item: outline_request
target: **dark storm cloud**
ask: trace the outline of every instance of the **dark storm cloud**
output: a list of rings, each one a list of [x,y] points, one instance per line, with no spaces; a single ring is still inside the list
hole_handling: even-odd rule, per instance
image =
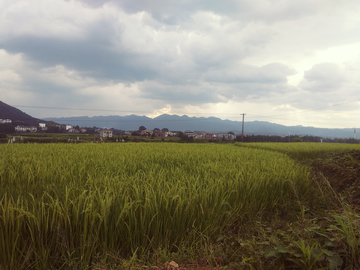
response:
[[[53,93],[57,93],[67,95],[72,95],[73,93],[73,88],[72,86],[62,85],[59,84],[46,79],[46,78],[38,76],[36,77],[32,77],[33,74],[29,73],[31,74],[21,74],[23,79],[23,85],[22,90],[29,91],[36,94],[43,95],[48,95]]]
[[[283,94],[290,94],[297,91],[297,88],[287,84],[287,76],[292,75],[296,72],[281,63],[272,63],[259,68],[248,65],[244,65],[237,69],[239,73],[223,70],[218,70],[207,73],[197,81],[179,84],[169,84],[167,85],[154,82],[146,82],[142,85],[141,90],[145,98],[162,100],[173,103],[181,103],[195,105],[203,103],[211,103],[224,102],[231,99],[241,101],[245,99],[249,101],[262,99],[270,97],[274,95]]]
[[[62,65],[69,69],[75,69],[84,75],[99,79],[105,79],[125,81],[131,82],[154,78],[154,71],[147,65],[143,63],[153,56],[136,54],[123,51],[115,51],[101,43],[91,39],[79,41],[77,40],[62,40],[54,38],[27,36],[22,36],[13,38],[4,42],[0,43],[0,47],[11,53],[22,53],[30,60],[35,62],[41,67],[48,67],[58,65]]]
[[[236,83],[241,85],[242,92],[241,97],[245,97],[247,89],[255,96],[264,91],[264,84],[277,84],[286,82],[286,77],[290,74],[286,66],[279,64],[271,64],[260,68],[251,66],[241,68],[238,74],[234,62],[241,60],[258,45],[264,46],[272,37],[267,34],[254,32],[246,33],[241,39],[243,44],[235,48],[233,43],[216,40],[217,34],[221,39],[223,34],[218,30],[221,25],[216,18],[215,26],[208,26],[208,17],[196,19],[204,24],[205,30],[197,30],[196,25],[194,27],[195,39],[189,40],[182,40],[177,28],[161,29],[159,33],[163,36],[176,32],[176,39],[173,44],[168,38],[159,43],[155,39],[154,28],[150,27],[146,28],[146,20],[137,18],[145,35],[149,33],[149,40],[140,36],[132,36],[138,28],[131,28],[129,18],[120,15],[116,16],[110,13],[108,17],[102,16],[81,27],[81,32],[80,36],[34,35],[27,34],[15,35],[9,35],[0,42],[0,47],[11,53],[20,53],[27,59],[33,62],[37,69],[47,68],[59,65],[63,66],[68,70],[75,70],[80,76],[94,78],[98,84],[111,82],[131,83],[149,81],[151,87],[145,83],[142,89],[144,97],[174,102],[187,100],[198,103],[202,99],[202,103],[222,101],[226,98],[238,96],[237,92],[227,89],[217,89],[215,84],[205,89],[202,82],[216,83]],[[215,1],[189,1],[184,3],[157,1],[98,1],[85,1],[97,9],[107,3],[114,5],[130,13],[134,13],[144,10],[161,21],[160,17],[171,20],[172,17],[190,15],[197,11],[213,11],[217,13],[248,12],[252,7],[248,1],[231,1],[226,4],[220,4]],[[65,91],[66,87],[60,85],[56,87],[48,87],[45,82],[34,82],[35,91]],[[178,47],[184,50],[182,54],[173,53]],[[229,33],[237,33],[242,30],[236,26],[236,30],[232,29]],[[125,42],[124,30],[127,34]],[[201,36],[207,36],[204,41]],[[135,45],[136,49],[130,46]]]
[[[205,74],[205,80],[213,82],[229,83],[252,84],[250,83],[259,84],[272,84],[287,83],[287,76],[294,75],[296,72],[285,65],[278,63],[273,63],[260,67],[248,65],[239,65],[230,70],[222,69],[224,70],[213,70]]]

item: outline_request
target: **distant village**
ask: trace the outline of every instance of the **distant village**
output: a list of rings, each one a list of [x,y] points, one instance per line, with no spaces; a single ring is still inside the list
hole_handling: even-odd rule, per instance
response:
[[[360,140],[353,138],[325,138],[317,136],[307,135],[292,135],[288,134],[282,135],[262,135],[236,134],[232,131],[216,133],[211,133],[203,131],[193,131],[189,130],[181,131],[173,131],[166,128],[155,128],[152,130],[148,129],[144,126],[140,126],[138,130],[125,131],[123,130],[111,128],[112,129],[93,127],[81,127],[68,124],[58,124],[52,121],[46,122],[41,122],[36,125],[30,125],[27,123],[19,121],[13,121],[10,119],[0,119],[0,138],[5,138],[7,134],[22,133],[37,133],[41,136],[41,133],[48,133],[77,134],[82,134],[93,135],[95,141],[98,137],[101,141],[106,138],[117,141],[120,136],[131,136],[136,139],[133,141],[143,141],[143,139],[136,137],[140,136],[152,139],[156,137],[161,137],[163,142],[167,137],[170,142],[172,137],[180,137],[181,142],[192,142],[196,139],[203,139],[210,142],[228,141],[257,142],[326,142],[349,143],[360,143]]]
[[[157,137],[176,137],[180,136],[185,135],[190,138],[201,139],[216,139],[216,138],[229,140],[233,140],[237,137],[233,132],[221,133],[210,133],[203,131],[192,131],[188,130],[182,131],[171,131],[166,128],[161,129],[157,128],[151,130],[147,129],[143,126],[140,126],[138,130],[128,131],[119,130],[115,129],[103,129],[95,127],[91,128],[81,128],[77,126],[61,124],[57,124],[51,121],[46,123],[39,123],[38,126],[21,125],[15,125],[15,132],[19,133],[23,133],[30,132],[28,133],[45,132],[53,133],[88,134],[94,134],[94,137],[111,138],[115,135],[129,135],[134,136]],[[12,119],[0,119],[0,124],[12,124]]]

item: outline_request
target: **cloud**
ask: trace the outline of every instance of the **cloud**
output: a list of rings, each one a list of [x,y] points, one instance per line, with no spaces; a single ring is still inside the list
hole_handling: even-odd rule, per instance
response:
[[[102,8],[106,5],[116,6],[130,14],[138,13],[144,11],[148,12],[153,18],[162,23],[170,25],[175,25],[190,19],[192,14],[198,11],[209,11],[221,14],[229,14],[233,13],[241,8],[245,9],[254,6],[248,1],[240,1],[231,0],[224,4],[216,1],[202,0],[191,1],[187,0],[179,2],[179,1],[144,0],[134,1],[126,1],[122,0],[118,1],[108,0],[81,0],[81,2],[88,6],[95,8]]]
[[[330,92],[338,90],[346,82],[346,78],[341,72],[338,65],[334,63],[321,63],[315,65],[309,70],[304,72],[304,80],[300,83],[300,87],[305,90],[313,92]]]
[[[147,81],[140,84],[141,97],[151,100],[157,100],[161,101],[165,103],[180,104],[196,104],[198,105],[204,103],[226,102],[227,99],[222,95],[224,93],[219,93],[216,86],[210,84],[205,82],[203,83],[183,85],[182,84],[178,85],[170,84],[171,85],[163,84],[153,81]]]
[[[128,110],[144,111],[151,113],[167,108],[174,112],[186,113],[186,109],[198,112],[228,110],[243,106],[249,110],[261,111],[268,110],[279,111],[283,109],[302,110],[325,106],[360,97],[357,90],[360,84],[358,77],[360,60],[356,58],[358,53],[360,21],[357,10],[360,5],[351,1],[319,0],[292,1],[286,0],[232,0],[225,2],[203,0],[179,1],[141,0],[137,1],[91,0],[47,1],[5,0],[0,3],[0,90],[3,101],[18,103],[22,101],[38,105],[44,103],[55,107],[70,106],[92,108],[102,106],[112,108],[119,106]],[[355,109],[349,105],[347,109]]]
[[[83,3],[94,8],[102,8],[106,5],[112,5],[117,6],[126,12],[130,14],[146,11],[155,19],[162,23],[175,25],[191,19],[192,14],[201,11],[211,12],[248,22],[261,21],[268,23],[285,20],[293,20],[305,16],[318,13],[323,7],[330,2],[325,0],[315,2],[310,0],[300,1],[295,3],[290,1],[282,0],[230,0],[225,2],[221,2],[213,0],[173,1],[149,0],[130,1],[122,0],[79,0]]]
[[[178,103],[185,104],[198,105],[204,103],[210,103],[227,102],[231,99],[240,101],[247,100],[255,100],[264,99],[281,94],[288,94],[298,90],[294,87],[287,85],[287,76],[294,74],[295,71],[280,63],[273,63],[259,68],[254,66],[243,66],[228,70],[224,69],[212,70],[203,74],[200,80],[187,83],[181,83],[177,84],[173,83],[169,84],[153,81],[145,81],[140,84],[140,94],[147,99],[160,100],[174,104]]]
[[[44,35],[33,33],[33,27],[25,34],[20,31],[12,35],[5,37],[0,42],[0,46],[11,53],[22,53],[28,60],[38,64],[40,68],[46,68],[61,65],[69,69],[74,69],[86,76],[90,76],[100,80],[111,80],[119,82],[131,82],[157,79],[165,82],[172,81],[176,83],[194,81],[208,70],[215,67],[225,67],[236,61],[238,61],[250,52],[256,50],[258,43],[263,44],[271,37],[261,32],[242,27],[230,20],[224,19],[214,13],[202,11],[193,14],[192,19],[194,26],[184,25],[184,31],[179,33],[179,27],[166,26],[162,27],[157,24],[144,12],[128,15],[119,10],[115,12],[109,7],[105,7],[102,11],[82,12],[91,14],[91,19],[85,22],[72,21],[74,29],[81,29],[78,36],[74,37],[70,35],[65,38],[60,31],[57,37],[52,31]],[[238,36],[224,43],[219,43],[218,40],[224,39],[230,35]],[[72,4],[69,8],[79,8]]]
[[[70,69],[75,69],[84,74],[99,79],[105,79],[131,81],[149,79],[153,78],[154,72],[148,66],[141,63],[146,62],[148,55],[137,55],[123,51],[114,52],[109,48],[102,46],[95,41],[89,39],[81,41],[61,41],[56,39],[46,38],[35,38],[31,36],[21,36],[23,37],[14,38],[8,41],[0,43],[0,46],[11,53],[22,53],[30,61],[36,62],[41,68],[50,67],[58,65],[63,65]]]

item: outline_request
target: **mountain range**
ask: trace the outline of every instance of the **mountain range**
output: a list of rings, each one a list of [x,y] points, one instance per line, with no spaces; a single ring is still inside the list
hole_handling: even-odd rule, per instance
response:
[[[105,116],[56,118],[44,118],[48,121],[52,121],[63,124],[68,124],[77,125],[85,127],[89,127],[114,128],[124,130],[138,130],[140,126],[144,126],[148,129],[161,128],[167,128],[174,131],[183,131],[187,130],[212,132],[212,133],[233,131],[236,134],[240,134],[242,129],[242,121],[223,120],[215,117],[193,117],[164,114],[155,118],[151,118],[144,116],[131,115],[125,116]],[[354,129],[338,129],[320,128],[300,126],[288,126],[262,121],[253,121],[249,122],[245,122],[244,134],[253,135],[278,135],[282,136],[291,135],[306,135],[317,136],[327,138],[353,138],[354,134]]]
[[[53,121],[60,124],[70,124],[75,126],[86,127],[114,128],[124,130],[138,130],[140,126],[144,126],[148,129],[161,128],[167,128],[174,131],[183,131],[187,130],[212,132],[212,133],[233,131],[236,134],[241,134],[242,122],[240,121],[223,120],[215,117],[191,117],[184,115],[183,116],[164,114],[155,118],[151,118],[144,116],[131,115],[123,116],[98,116],[90,117],[86,116],[78,117],[66,117],[56,118],[52,117],[40,119],[35,118],[10,105],[0,101],[0,119],[11,119],[15,122],[22,122],[28,124],[34,125],[41,122]],[[317,136],[327,138],[354,138],[354,129],[338,129],[320,128],[300,126],[288,126],[262,121],[252,121],[250,122],[245,122],[244,134],[251,135],[278,135],[282,136],[291,135],[304,135]]]

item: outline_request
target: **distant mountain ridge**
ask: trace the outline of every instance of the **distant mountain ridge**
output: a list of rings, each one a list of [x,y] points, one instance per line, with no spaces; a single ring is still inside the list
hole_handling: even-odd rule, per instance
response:
[[[14,122],[18,121],[34,125],[39,123],[40,122],[44,122],[43,120],[35,118],[25,113],[20,110],[1,101],[0,102],[0,119],[10,119]]]
[[[86,116],[76,117],[65,117],[57,118],[53,117],[41,119],[34,118],[18,109],[0,101],[0,119],[11,119],[15,122],[18,121],[34,125],[40,122],[53,121],[60,124],[67,124],[78,125],[82,127],[88,127],[113,128],[125,130],[138,130],[140,126],[144,126],[148,129],[161,128],[167,128],[174,131],[183,131],[187,130],[212,132],[212,133],[233,131],[236,135],[241,133],[242,121],[223,120],[215,117],[194,117],[164,114],[152,119],[145,116],[130,115],[124,116],[98,116],[90,117]],[[287,126],[261,121],[253,121],[251,122],[245,122],[245,129],[244,133],[247,135],[278,135],[282,136],[291,135],[304,135],[317,136],[327,138],[353,138],[354,134],[352,129],[337,129],[321,128],[298,126]]]
[[[211,133],[233,131],[236,135],[241,133],[242,121],[223,120],[215,117],[190,117],[186,115],[181,116],[175,115],[164,114],[152,119],[145,116],[130,115],[124,116],[102,116],[86,117],[88,116],[78,117],[44,118],[48,121],[53,121],[62,124],[68,124],[77,125],[85,127],[89,127],[114,128],[124,130],[138,130],[140,126],[144,126],[148,129],[161,128],[167,128],[174,131],[183,131],[187,130],[213,132]],[[298,126],[287,126],[261,121],[252,121],[250,122],[245,122],[245,129],[244,133],[248,135],[278,135],[282,136],[289,135],[304,135],[317,136],[327,138],[352,138],[354,134],[352,129],[337,129],[321,128]]]

